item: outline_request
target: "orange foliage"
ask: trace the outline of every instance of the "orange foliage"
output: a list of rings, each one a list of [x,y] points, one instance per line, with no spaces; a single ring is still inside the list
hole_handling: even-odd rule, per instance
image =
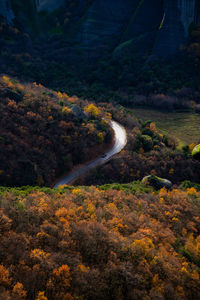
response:
[[[48,298],[46,297],[44,292],[40,291],[37,296],[36,300],[48,300]]]
[[[26,298],[27,293],[24,289],[23,285],[19,282],[18,282],[14,285],[13,290],[14,299],[19,300],[27,299]]]
[[[11,282],[11,280],[9,272],[3,265],[0,265],[0,285],[7,287],[10,286]]]
[[[16,299],[25,299],[26,295],[38,300],[71,299],[81,297],[88,299],[103,297],[107,300],[113,292],[115,298],[124,299],[128,296],[131,300],[132,290],[131,282],[137,277],[137,283],[134,291],[139,299],[145,299],[146,296],[164,298],[169,287],[173,294],[184,299],[192,299],[200,295],[199,263],[200,259],[199,215],[200,193],[195,188],[185,189],[173,189],[169,191],[162,188],[159,193],[144,193],[139,191],[132,193],[131,188],[124,191],[107,187],[80,187],[72,188],[65,186],[59,189],[44,191],[34,191],[20,194],[17,199],[13,192],[7,192],[1,196],[1,202],[5,207],[0,222],[2,244],[6,251],[1,251],[3,265],[0,266],[0,284]],[[12,223],[15,224],[16,232],[11,231]],[[19,203],[25,204],[25,209],[20,209]],[[141,291],[136,290],[140,285],[144,286]],[[12,208],[11,210],[7,203],[12,203]],[[120,283],[123,278],[124,289]],[[126,187],[118,185],[118,189]],[[29,216],[26,222],[25,215]]]

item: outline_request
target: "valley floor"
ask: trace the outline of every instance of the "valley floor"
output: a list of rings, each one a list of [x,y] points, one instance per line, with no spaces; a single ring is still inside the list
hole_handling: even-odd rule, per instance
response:
[[[150,120],[156,123],[157,126],[162,133],[174,136],[178,142],[180,147],[186,144],[198,143],[200,139],[199,127],[200,129],[200,114],[185,111],[171,112],[167,112],[145,108],[133,108],[132,111],[136,117],[143,121]]]

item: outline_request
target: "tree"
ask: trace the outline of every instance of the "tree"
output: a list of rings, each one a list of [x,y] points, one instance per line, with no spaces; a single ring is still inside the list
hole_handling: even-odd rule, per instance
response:
[[[90,116],[95,117],[99,116],[100,113],[98,108],[93,104],[88,105],[85,109],[84,108],[85,113],[89,114]]]
[[[23,285],[19,282],[18,282],[14,285],[12,293],[14,297],[14,299],[18,300],[22,300],[26,299],[27,292],[24,289]]]

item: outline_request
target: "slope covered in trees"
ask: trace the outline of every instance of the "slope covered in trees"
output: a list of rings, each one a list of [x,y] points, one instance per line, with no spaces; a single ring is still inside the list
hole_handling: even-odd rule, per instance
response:
[[[1,188],[0,203],[1,203],[0,220],[1,241],[0,246],[0,299],[7,299],[95,299],[169,299],[200,299],[200,282],[199,275],[200,259],[199,252],[200,242],[199,238],[200,228],[199,216],[200,210],[200,192],[193,187],[178,189],[167,191],[163,189],[156,193],[145,187],[138,182],[133,182],[128,185],[103,186],[98,188],[94,187],[61,187],[57,189],[41,189],[37,188],[15,189]]]
[[[151,174],[171,180],[175,185],[185,180],[190,180],[194,182],[199,182],[200,178],[200,161],[193,159],[191,154],[195,144],[184,145],[181,149],[177,147],[178,143],[174,137],[169,135],[163,134],[158,130],[155,123],[150,120],[142,121],[137,119],[137,113],[133,113],[122,106],[109,104],[99,104],[106,108],[107,111],[112,114],[113,118],[125,126],[127,133],[127,145],[119,155],[115,156],[112,160],[92,171],[76,181],[74,184],[89,185],[98,185],[115,182],[125,183],[130,182],[133,180],[140,180],[145,176]]]
[[[45,12],[40,13],[41,23],[39,28],[30,29],[30,24],[35,24],[28,8],[24,7],[18,7],[19,16],[11,26],[0,20],[0,39],[1,45],[0,62],[1,72],[8,73],[24,79],[39,82],[51,88],[61,89],[73,94],[86,98],[95,98],[95,100],[116,101],[127,105],[138,104],[152,105],[151,96],[155,94],[168,94],[176,104],[172,107],[182,107],[182,100],[188,102],[188,106],[192,109],[191,100],[199,103],[199,86],[200,74],[198,25],[191,23],[187,29],[188,35],[187,42],[181,44],[177,53],[169,57],[161,58],[146,53],[145,52],[149,38],[152,44],[150,32],[146,35],[141,34],[142,45],[139,38],[139,50],[132,47],[128,41],[115,47],[112,46],[110,51],[103,51],[100,38],[100,53],[97,58],[93,57],[99,52],[94,47],[86,45],[82,50],[80,39],[74,40],[74,30],[80,34],[83,45],[88,38],[95,38],[87,32],[87,21],[93,30],[93,17],[88,16],[88,21],[82,17],[87,10],[87,5],[80,8],[82,1],[76,1],[73,6],[70,0],[68,3],[70,7],[49,13]],[[163,29],[172,42],[176,40],[173,36],[173,25],[170,33],[166,33],[169,24],[166,24]],[[130,27],[134,30],[146,24],[140,24],[142,17],[137,20],[139,22],[138,27],[131,23]],[[82,22],[86,22],[82,33],[76,28]],[[166,36],[163,40],[163,49],[169,49],[165,44],[169,40]],[[26,8],[27,18],[20,18]],[[95,10],[90,9],[92,14],[99,11],[95,4]],[[94,24],[103,36],[104,34],[98,26],[98,22]],[[89,48],[84,56],[80,55],[88,46]],[[109,15],[106,9],[108,20],[105,24],[109,25]],[[147,101],[142,100],[139,96],[143,95]],[[149,1],[140,1],[145,2],[147,6]],[[71,26],[76,26],[72,31]],[[112,1],[112,7],[116,3]],[[110,44],[111,39],[107,37]],[[115,9],[117,14],[119,9]],[[182,25],[182,35],[184,30]]]
[[[0,77],[0,112],[1,116],[0,121],[0,181],[1,185],[46,185],[51,184],[53,180],[63,173],[69,171],[75,165],[85,161],[99,153],[105,152],[101,145],[108,146],[111,139],[111,134],[106,120],[102,121],[103,111],[94,105],[81,100],[76,97],[70,97],[64,93],[51,91],[36,83],[30,84],[22,84],[6,76]]]

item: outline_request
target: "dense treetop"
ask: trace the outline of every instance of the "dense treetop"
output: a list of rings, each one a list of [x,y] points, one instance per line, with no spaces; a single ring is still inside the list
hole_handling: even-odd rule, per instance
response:
[[[55,178],[65,172],[69,171],[74,165],[86,160],[93,155],[97,155],[98,151],[102,151],[102,145],[109,141],[111,136],[108,125],[106,120],[102,121],[102,116],[107,117],[104,112],[93,104],[83,101],[76,97],[69,97],[66,93],[56,92],[45,88],[40,84],[35,83],[31,84],[22,84],[15,80],[4,75],[0,80],[0,112],[1,116],[0,123],[0,153],[0,183],[3,185],[26,185],[28,184],[37,185],[51,184]]]
[[[138,182],[133,182],[128,185],[103,186],[98,188],[94,187],[62,187],[58,189],[32,188],[15,189],[1,188],[0,230],[1,234],[0,297],[15,299],[123,299],[198,299],[200,295],[200,282],[199,275],[200,259],[199,252],[200,242],[199,238],[200,226],[199,218],[200,208],[200,192],[193,187],[169,191],[162,189],[156,193],[145,187]]]

